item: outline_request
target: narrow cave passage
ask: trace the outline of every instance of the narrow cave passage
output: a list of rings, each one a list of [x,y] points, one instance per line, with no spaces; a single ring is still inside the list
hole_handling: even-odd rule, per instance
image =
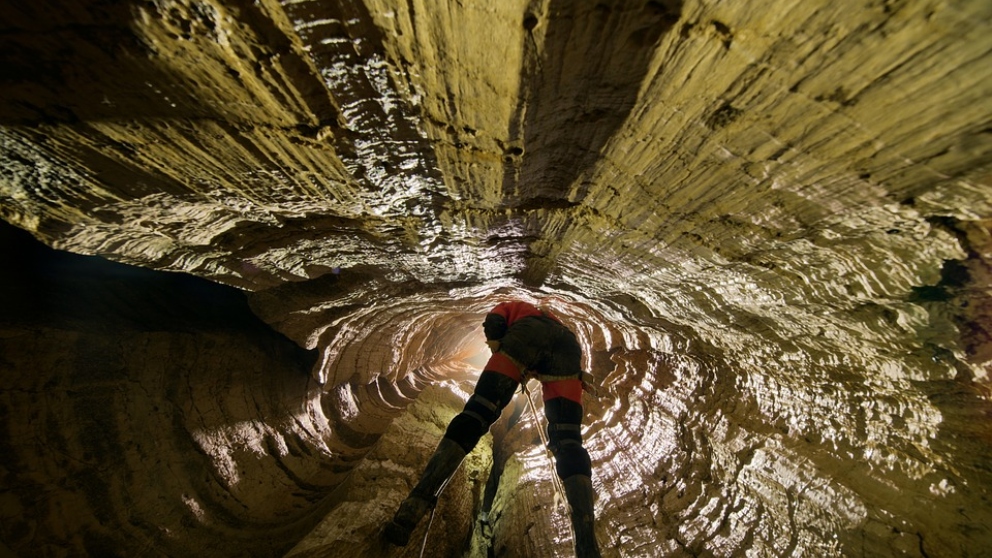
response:
[[[803,1],[719,0],[33,0],[0,4],[0,359],[0,556],[398,557],[418,552],[377,547],[376,532],[408,489],[480,371],[480,318],[493,303],[509,296],[550,299],[579,337],[602,394],[587,401],[586,447],[592,453],[600,545],[609,557],[986,556],[992,545],[992,69],[992,3],[987,0]],[[428,541],[434,555],[466,557],[563,556],[567,545],[537,431],[525,406],[509,411],[464,464],[441,503]],[[491,520],[486,538],[476,516],[487,507]]]
[[[375,534],[411,486],[446,425],[466,400],[479,370],[468,361],[480,350],[478,322],[487,305],[503,296],[529,296],[520,290],[477,291],[393,302],[374,312],[349,312],[336,324],[343,331],[364,331],[339,350],[305,351],[252,316],[241,292],[200,281],[52,251],[7,228],[4,233],[33,265],[24,276],[6,276],[3,350],[4,544],[17,556],[34,547],[52,554],[126,555],[151,548],[162,554],[302,556],[407,555],[382,545]],[[866,527],[886,519],[917,543],[909,528],[926,531],[949,520],[944,516],[875,506],[877,497],[911,502],[925,494],[934,503],[982,498],[980,450],[970,461],[959,456],[954,471],[944,465],[982,425],[989,409],[962,387],[940,387],[860,401],[846,432],[804,428],[812,409],[802,407],[773,419],[765,406],[790,401],[771,378],[736,372],[655,317],[605,301],[581,301],[553,292],[545,297],[582,340],[589,370],[597,370],[602,396],[586,401],[589,418],[585,436],[593,458],[603,547],[631,555],[695,553],[717,548],[726,556],[764,545],[778,555],[816,547],[837,554]],[[427,546],[434,555],[568,555],[568,527],[551,486],[549,464],[529,410],[520,395],[458,471],[438,507]],[[883,432],[866,405],[902,404],[901,418]],[[487,527],[478,521],[493,467],[500,472]],[[350,379],[333,385],[315,381],[327,368]],[[917,445],[916,454],[900,452],[898,435]],[[265,307],[265,294],[252,295],[254,305]],[[893,532],[878,540],[902,544]]]

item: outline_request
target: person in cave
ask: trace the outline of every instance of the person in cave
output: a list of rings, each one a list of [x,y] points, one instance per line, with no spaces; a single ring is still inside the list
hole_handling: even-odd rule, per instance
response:
[[[581,365],[581,349],[574,334],[552,313],[521,300],[499,303],[486,316],[483,327],[492,354],[462,412],[453,418],[418,483],[402,503],[383,533],[387,541],[398,546],[405,546],[418,523],[435,506],[438,495],[461,462],[498,418],[522,382],[534,377],[541,382],[546,415],[549,446],[555,458],[555,467],[570,507],[577,558],[598,558],[600,554],[594,531],[594,494],[591,479],[591,460],[582,443],[581,426],[583,416],[582,399],[583,385]]]

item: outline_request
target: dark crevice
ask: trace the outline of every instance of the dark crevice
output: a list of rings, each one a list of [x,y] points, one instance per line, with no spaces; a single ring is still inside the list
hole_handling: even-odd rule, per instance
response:
[[[563,0],[551,0],[546,12],[552,14],[543,30],[543,50],[532,40],[525,45],[517,112],[510,126],[509,137],[521,143],[521,153],[505,157],[502,189],[506,206],[517,208],[565,208],[575,206],[569,199],[583,200],[589,187],[579,178],[594,167],[606,142],[623,123],[634,105],[660,39],[672,29],[681,16],[682,0],[593,4]],[[534,261],[538,268],[526,270],[522,274],[530,284],[541,284],[549,269],[546,261]],[[578,59],[571,55],[585,44],[597,44],[588,56]],[[574,196],[568,193],[578,182],[578,191]],[[537,26],[537,22],[525,19],[525,25]]]
[[[715,129],[719,129],[727,126],[739,118],[743,113],[743,111],[734,107],[728,103],[726,103],[716,110],[707,118],[706,122],[709,127]]]
[[[22,325],[54,325],[69,329],[80,327],[106,330],[199,332],[210,331],[232,331],[279,338],[288,343],[292,343],[251,312],[245,292],[186,274],[157,271],[113,262],[97,256],[87,256],[56,250],[44,245],[25,231],[0,220],[0,240],[9,258],[20,263],[16,272],[9,270],[0,277],[0,300],[4,308],[0,321]],[[293,342],[300,363],[307,369],[317,360],[316,351],[301,349]]]

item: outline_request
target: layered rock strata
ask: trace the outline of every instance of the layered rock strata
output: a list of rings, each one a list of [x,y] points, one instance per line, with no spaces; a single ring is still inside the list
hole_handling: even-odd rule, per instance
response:
[[[15,555],[347,556],[415,554],[379,546],[373,534],[407,491],[485,360],[478,323],[489,306],[510,296],[547,300],[579,335],[602,396],[586,401],[601,543],[609,556],[982,555],[991,546],[989,373],[992,360],[992,105],[992,4],[975,0],[909,0],[902,2],[627,1],[161,0],[38,2],[0,6],[0,217],[49,246],[133,266],[63,259],[6,230],[10,258],[2,317],[0,550]],[[499,423],[449,486],[427,542],[441,555],[567,555],[568,538],[529,410]],[[501,471],[488,528],[474,521],[494,471]]]

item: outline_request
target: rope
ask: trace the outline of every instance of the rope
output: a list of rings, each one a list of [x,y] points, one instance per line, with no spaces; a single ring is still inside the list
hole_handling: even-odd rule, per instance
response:
[[[551,477],[558,501],[565,503],[565,510],[566,514],[570,514],[571,510],[564,489],[561,479],[558,476],[554,464],[553,455],[550,449],[549,442],[540,421],[537,410],[530,395],[525,383],[521,383],[522,389],[526,397],[532,412],[532,416],[536,426],[548,459]],[[570,519],[567,523],[570,535],[574,541],[575,536]]]
[[[422,543],[420,554],[420,558],[423,558],[426,549],[426,545],[430,531],[435,515],[438,501],[441,495],[459,468],[457,466],[454,472],[448,477],[439,489],[435,496],[435,505],[431,507],[431,512]]]
[[[435,514],[436,508],[436,504],[432,509],[427,527],[424,536],[420,552],[420,558],[424,557],[425,550],[429,532],[432,525]]]

